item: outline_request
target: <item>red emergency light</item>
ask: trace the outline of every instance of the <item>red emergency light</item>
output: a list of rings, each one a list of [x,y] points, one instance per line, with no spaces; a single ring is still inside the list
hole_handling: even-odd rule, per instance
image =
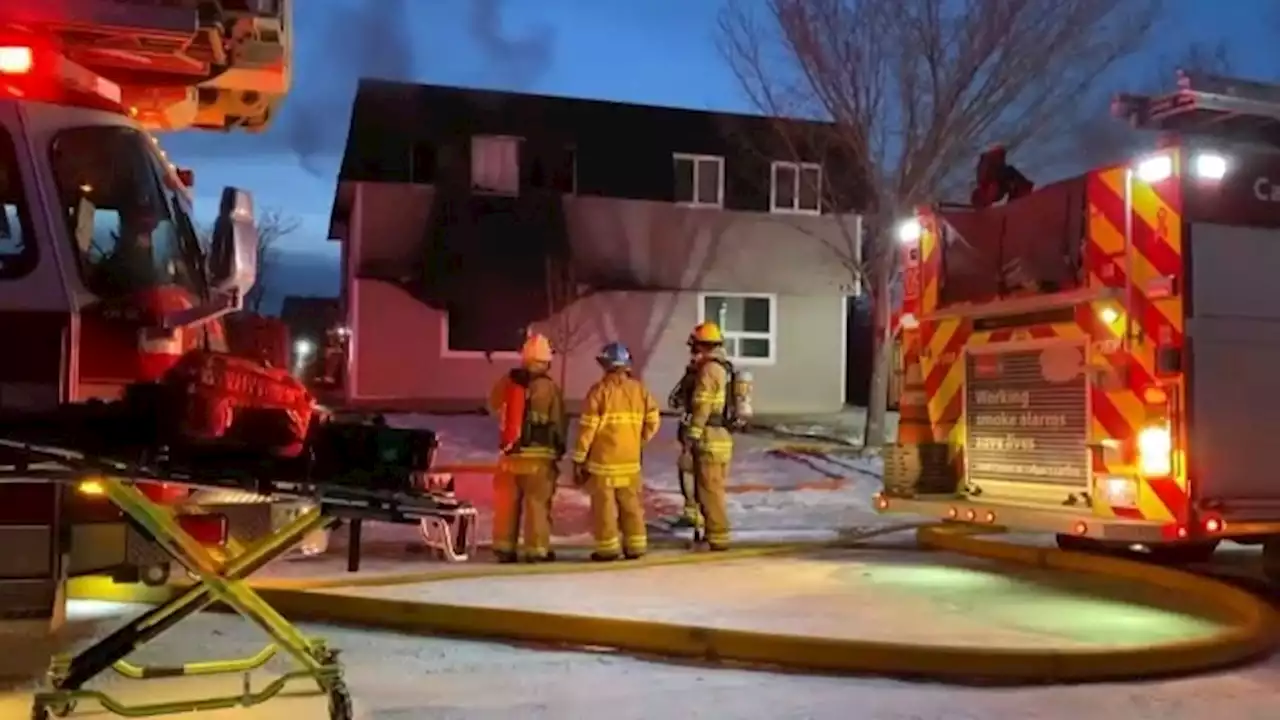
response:
[[[34,67],[34,52],[30,46],[18,46],[0,45],[0,74],[11,75],[23,75],[31,73]]]
[[[9,92],[20,97],[46,101],[85,104],[115,111],[122,111],[122,91],[119,85],[70,60],[52,48],[26,43],[0,42],[0,81],[6,81],[5,86]]]

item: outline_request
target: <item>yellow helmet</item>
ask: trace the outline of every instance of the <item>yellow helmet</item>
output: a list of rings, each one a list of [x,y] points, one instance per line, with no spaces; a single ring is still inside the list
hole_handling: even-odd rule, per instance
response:
[[[688,341],[690,345],[697,344],[706,344],[717,345],[722,344],[724,339],[721,331],[718,325],[712,322],[703,322],[695,327],[691,333]]]
[[[524,363],[550,363],[553,359],[553,351],[550,342],[544,335],[535,333],[529,336],[524,343],[521,350],[521,358]]]

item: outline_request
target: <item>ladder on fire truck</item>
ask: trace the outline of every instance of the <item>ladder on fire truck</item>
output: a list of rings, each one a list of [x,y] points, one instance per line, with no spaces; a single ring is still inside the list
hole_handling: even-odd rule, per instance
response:
[[[273,104],[289,92],[291,83],[291,0],[21,0],[0,2],[0,35],[19,33],[46,41],[70,60],[122,86],[125,105],[135,108],[135,117],[151,129],[175,130],[193,126],[224,130],[232,126],[253,132],[263,130],[273,113]]]
[[[1115,116],[1127,120],[1133,128],[1261,143],[1280,148],[1280,85],[1245,79],[1178,71],[1176,91],[1160,95],[1119,94],[1113,101],[1112,111]]]

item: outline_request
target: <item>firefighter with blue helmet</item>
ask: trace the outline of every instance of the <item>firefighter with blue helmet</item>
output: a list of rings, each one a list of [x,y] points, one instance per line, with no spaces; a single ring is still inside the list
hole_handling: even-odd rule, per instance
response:
[[[660,416],[656,400],[638,379],[633,376],[631,354],[622,343],[613,342],[604,346],[596,358],[605,375],[591,387],[585,398],[579,425],[579,432],[572,459],[575,469],[575,482],[588,488],[591,499],[595,548],[591,558],[596,561],[610,561],[624,557],[632,559],[641,557],[647,551],[647,537],[642,496],[643,485],[641,463],[642,448],[659,432]]]

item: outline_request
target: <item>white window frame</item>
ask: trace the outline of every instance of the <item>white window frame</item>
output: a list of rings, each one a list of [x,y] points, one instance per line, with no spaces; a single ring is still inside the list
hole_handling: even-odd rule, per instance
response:
[[[449,343],[449,316],[448,312],[442,312],[440,326],[440,357],[444,359],[475,360],[518,360],[522,357],[519,351],[496,351],[488,353],[482,351],[464,350],[452,350]]]
[[[673,184],[674,178],[675,162],[680,160],[689,161],[693,164],[693,200],[675,200],[676,204],[685,207],[722,209],[724,205],[725,185],[725,158],[721,156],[680,153],[673,153]],[[700,202],[697,197],[699,185],[699,164],[704,161],[715,161],[718,169],[717,196],[717,201],[713,203]]]
[[[773,161],[770,167],[770,204],[771,212],[782,214],[821,215],[822,207],[823,168],[821,163],[781,161]],[[799,208],[800,198],[801,177],[804,170],[816,170],[818,174],[818,208]],[[789,207],[778,206],[777,177],[777,172],[780,167],[787,167],[794,171],[795,185],[793,189],[794,206]]]
[[[519,196],[521,180],[521,173],[520,162],[522,138],[508,135],[473,135],[470,139],[470,143],[471,191],[477,194],[515,197]],[[514,187],[510,188],[493,188],[483,187],[477,183],[478,148],[486,141],[508,143],[514,146],[515,154],[512,168]]]
[[[777,364],[778,354],[778,294],[720,291],[699,292],[697,300],[698,304],[697,315],[699,323],[710,321],[719,324],[719,318],[706,318],[706,299],[730,299],[734,298],[753,299],[765,299],[769,301],[769,333],[730,330],[722,326],[720,328],[723,336],[727,339],[761,339],[769,341],[769,355],[763,358],[755,357],[743,357],[725,354],[735,365],[750,366],[771,366]]]

